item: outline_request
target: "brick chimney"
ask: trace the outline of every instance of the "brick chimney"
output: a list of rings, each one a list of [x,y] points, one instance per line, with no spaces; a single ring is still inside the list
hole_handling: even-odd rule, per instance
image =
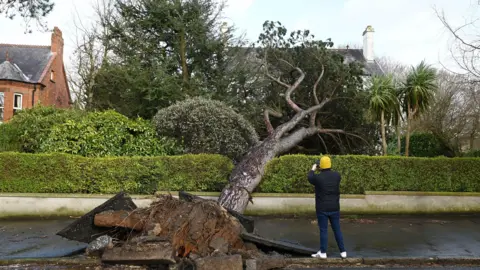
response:
[[[57,27],[54,27],[53,32],[51,38],[51,50],[52,52],[56,52],[61,56],[63,56],[64,41],[63,39],[61,30]]]
[[[374,60],[373,35],[374,31],[373,26],[369,25],[368,25],[364,31],[363,34],[363,54],[367,62],[373,62]]]

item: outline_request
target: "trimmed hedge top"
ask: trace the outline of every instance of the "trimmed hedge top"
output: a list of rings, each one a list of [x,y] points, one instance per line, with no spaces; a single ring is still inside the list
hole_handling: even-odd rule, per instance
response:
[[[175,156],[143,157],[88,158],[64,154],[22,154],[21,153],[0,153],[0,192],[23,193],[65,193],[112,194],[122,190],[132,194],[152,194],[156,191],[221,191],[224,186],[233,167],[232,162],[226,157],[208,154]],[[480,158],[419,158],[352,156],[332,156],[332,168],[339,171],[342,175],[341,189],[343,194],[362,194],[366,191],[409,191],[432,192],[480,192]],[[307,180],[307,173],[318,156],[288,155],[274,159],[268,164],[264,178],[256,192],[275,193],[313,193],[313,188]]]
[[[7,152],[9,153],[0,153],[0,192],[33,193],[82,193],[113,194],[123,190],[132,194],[153,194],[158,190],[179,190],[200,191],[221,190],[227,182],[228,176],[233,168],[232,162],[228,158],[218,155],[191,155],[175,156],[139,157],[88,158],[65,154],[28,154]]]
[[[362,194],[366,191],[412,191],[435,192],[480,192],[480,158],[411,158],[400,157],[342,156],[332,156],[332,169],[340,172],[342,176],[341,192],[345,194]],[[306,179],[307,172],[318,157],[301,155],[288,155],[274,159],[268,164],[263,181],[258,190],[260,192],[283,192],[287,193],[294,192],[300,193],[313,192],[313,188]]]

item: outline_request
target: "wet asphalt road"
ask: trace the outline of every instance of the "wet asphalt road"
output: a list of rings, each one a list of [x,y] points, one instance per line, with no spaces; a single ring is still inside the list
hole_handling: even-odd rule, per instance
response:
[[[63,219],[63,220],[9,221],[0,221],[0,259],[42,258],[50,258],[67,256],[80,250],[87,246],[82,243],[67,240],[55,234],[74,220]]]
[[[345,246],[349,257],[373,257],[377,258],[384,257],[480,257],[480,216],[439,217],[358,217],[350,218],[345,216],[341,222],[341,227],[344,237]],[[314,217],[298,219],[257,219],[255,225],[258,234],[271,238],[296,242],[315,249],[319,249],[319,230]],[[329,227],[329,241],[327,253],[329,257],[340,257],[333,234]]]
[[[377,258],[382,257],[480,257],[480,216],[440,217],[352,217],[346,216],[342,220],[341,225],[349,257]],[[0,220],[0,259],[42,258],[67,256],[85,247],[85,244],[66,240],[54,234],[71,223],[73,219],[62,220],[10,221]],[[266,237],[299,243],[312,248],[319,248],[319,233],[315,218],[306,218],[289,219],[281,218],[256,218],[255,224],[257,233]],[[331,267],[323,269],[480,269],[480,265],[469,267],[451,267],[395,268],[391,266],[365,267]],[[328,257],[339,257],[334,238],[330,229]],[[0,266],[1,269],[79,269],[77,268],[63,268],[43,266],[34,266],[28,267],[24,265],[10,268]]]

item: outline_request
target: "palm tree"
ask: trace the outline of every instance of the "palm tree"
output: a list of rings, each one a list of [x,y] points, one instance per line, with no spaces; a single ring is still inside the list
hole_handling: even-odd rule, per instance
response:
[[[376,121],[380,121],[380,124],[382,140],[383,155],[387,156],[387,145],[385,128],[386,124],[390,122],[390,119],[395,118],[394,116],[398,115],[398,101],[394,81],[392,75],[386,76],[373,76],[371,82],[369,90],[369,102],[370,112],[373,117]]]
[[[423,61],[416,67],[412,68],[412,69],[407,76],[404,88],[404,96],[403,94],[404,102],[404,109],[407,114],[407,130],[406,135],[405,156],[409,156],[409,151],[411,127],[412,121],[427,109],[433,98],[437,90],[436,79],[436,70],[428,65]]]
[[[404,120],[401,109],[402,107],[403,94],[404,94],[403,88],[397,83],[396,86],[396,94],[397,102],[396,106],[395,111],[392,116],[392,125],[395,126],[395,132],[397,136],[397,151],[400,156],[401,152],[401,137],[400,126],[401,124]]]

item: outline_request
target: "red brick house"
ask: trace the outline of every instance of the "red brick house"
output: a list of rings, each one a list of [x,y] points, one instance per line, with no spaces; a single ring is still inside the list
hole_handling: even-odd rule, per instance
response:
[[[71,103],[71,98],[66,75],[63,59],[63,53],[64,43],[61,31],[56,26],[52,34],[50,46],[0,44],[0,122],[4,122],[10,120],[14,114],[19,110],[30,108],[36,104],[51,105],[62,108],[70,107]]]

